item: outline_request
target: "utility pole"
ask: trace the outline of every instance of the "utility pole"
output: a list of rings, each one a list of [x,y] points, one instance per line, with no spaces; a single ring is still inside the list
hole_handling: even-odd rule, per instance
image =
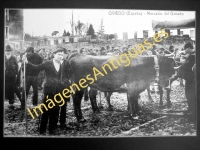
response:
[[[74,28],[73,15],[73,9],[72,11],[72,22],[70,22],[71,24],[72,36],[72,44],[74,41],[74,31],[73,26]]]
[[[99,34],[102,39],[102,35],[104,34],[104,32],[103,19],[102,17],[101,22],[100,29],[99,30]]]
[[[59,31],[58,35],[60,38],[60,31],[61,33],[60,28],[60,21],[59,23]]]
[[[73,28],[74,28],[73,15],[73,11],[72,9],[72,36],[74,36],[74,29]]]

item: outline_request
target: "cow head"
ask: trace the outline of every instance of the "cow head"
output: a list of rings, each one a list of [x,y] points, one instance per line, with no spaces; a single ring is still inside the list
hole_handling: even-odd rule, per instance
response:
[[[174,75],[175,77],[175,70],[174,68],[176,64],[175,63],[174,59],[170,57],[162,56],[158,56],[159,62],[159,78],[160,84],[164,86],[165,87],[169,86],[169,79],[171,79]]]

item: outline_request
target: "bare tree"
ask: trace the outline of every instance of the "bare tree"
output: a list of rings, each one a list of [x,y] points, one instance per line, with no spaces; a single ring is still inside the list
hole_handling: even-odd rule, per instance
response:
[[[80,22],[80,19],[75,26],[75,28],[76,34],[81,35],[83,34],[81,33],[85,30],[86,26],[84,23]]]
[[[100,28],[98,32],[97,33],[100,38],[101,38],[104,33],[103,18],[101,21],[101,23]]]

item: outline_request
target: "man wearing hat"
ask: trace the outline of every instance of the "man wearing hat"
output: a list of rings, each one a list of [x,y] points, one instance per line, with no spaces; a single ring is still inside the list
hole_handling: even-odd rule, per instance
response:
[[[128,51],[128,47],[123,47],[122,51],[123,50],[122,54],[123,53],[127,53]]]
[[[26,68],[25,74],[26,72],[26,96],[27,98],[30,90],[31,85],[33,90],[33,95],[32,100],[33,106],[37,106],[38,104],[38,77],[39,71],[35,70],[32,70],[28,65]],[[33,64],[36,65],[41,64],[43,62],[43,58],[37,53],[34,53],[34,49],[33,47],[29,47],[26,49],[27,57],[28,61]],[[25,97],[24,93],[22,99],[22,104],[21,109],[24,109],[25,107],[25,99],[24,95]]]
[[[110,47],[108,46],[106,46],[106,52],[108,53],[110,51]]]
[[[185,81],[185,93],[188,105],[188,111],[191,113],[192,117],[195,117],[196,109],[195,103],[196,101],[195,84],[195,75],[192,69],[195,64],[195,51],[192,44],[189,42],[184,45],[185,54],[186,53],[188,55],[184,63],[181,67],[179,67],[178,75],[176,75],[180,78],[183,78]],[[176,78],[175,76],[174,78]]]
[[[20,92],[17,86],[17,81],[18,67],[18,63],[16,59],[12,54],[13,49],[9,46],[11,45],[7,45],[5,51],[5,98],[9,100],[10,108],[14,108],[14,94],[15,92],[21,102]]]
[[[89,51],[88,55],[98,56],[97,55],[96,50],[94,49],[89,49]]]
[[[23,59],[27,63],[27,67],[29,66],[31,69],[41,71],[41,70],[45,70],[45,75],[46,73],[43,94],[43,104],[48,105],[47,100],[50,99],[54,101],[54,95],[58,94],[60,92],[65,88],[69,86],[70,86],[69,77],[69,65],[67,61],[63,59],[64,55],[64,48],[60,47],[53,51],[54,58],[50,60],[48,60],[39,65],[35,65],[29,62],[24,54]],[[66,120],[66,102],[69,99],[65,99],[65,102],[63,106],[59,106],[59,104],[55,102],[55,106],[50,109],[46,110],[43,106],[43,112],[40,125],[40,134],[45,134],[46,132],[48,121],[49,119],[49,133],[51,134],[55,134],[57,126],[59,114],[59,110],[61,109],[60,120],[60,124],[61,126],[65,126]]]
[[[84,54],[85,53],[84,48],[81,48],[79,52],[80,54]]]
[[[193,66],[194,66],[195,62],[195,50],[193,46],[190,42],[189,42],[185,44],[184,47],[186,55],[188,55],[188,56],[185,61],[186,63],[187,61],[187,65],[185,65],[185,67],[183,77],[185,81],[185,93],[188,104],[188,108],[189,112],[191,112],[194,116],[195,114],[196,109],[195,102],[196,99],[195,94],[196,96],[195,91],[195,75],[193,71],[191,71]]]
[[[106,55],[106,49],[103,47],[101,47],[100,51],[100,55]]]

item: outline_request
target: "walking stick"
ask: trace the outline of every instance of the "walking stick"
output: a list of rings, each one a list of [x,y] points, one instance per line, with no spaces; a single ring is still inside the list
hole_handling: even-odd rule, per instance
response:
[[[39,116],[38,129],[39,135],[40,133],[40,126],[41,118],[41,114],[40,112]],[[44,94],[42,91],[42,99],[43,101]],[[40,101],[40,103],[41,103],[41,102]]]
[[[26,136],[27,134],[28,125],[27,118],[27,102],[26,97],[27,99],[26,94],[26,75],[25,77],[26,69],[26,64],[24,60],[24,95],[25,99],[24,97],[25,103],[25,112],[26,126]],[[26,54],[25,53],[25,55],[26,55]]]

